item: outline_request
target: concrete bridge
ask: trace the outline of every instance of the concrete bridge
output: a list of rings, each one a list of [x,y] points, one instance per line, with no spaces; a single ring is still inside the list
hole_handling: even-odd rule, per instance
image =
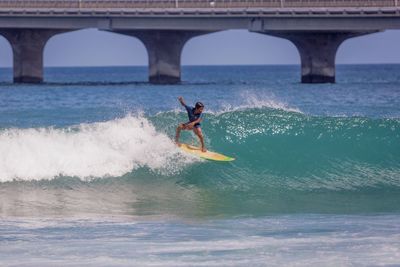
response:
[[[158,84],[179,83],[181,78],[180,56],[186,42],[194,37],[214,32],[232,29],[245,29],[250,31],[274,36],[290,40],[298,49],[301,59],[301,82],[306,83],[314,83],[335,82],[335,57],[338,47],[347,39],[389,29],[400,29],[400,0],[186,0],[0,0],[0,34],[10,42],[13,52],[14,83],[39,83],[43,81],[43,51],[47,41],[55,35],[87,28],[92,28],[131,36],[140,39],[147,49],[149,60],[149,82]]]

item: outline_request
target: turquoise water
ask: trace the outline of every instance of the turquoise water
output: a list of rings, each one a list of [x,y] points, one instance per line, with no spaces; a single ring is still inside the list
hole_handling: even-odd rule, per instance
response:
[[[393,265],[400,264],[400,114],[400,65],[338,66],[336,84],[307,85],[299,83],[299,66],[247,66],[183,67],[183,84],[163,86],[150,85],[146,81],[147,70],[143,67],[97,68],[46,68],[46,83],[39,85],[12,85],[10,70],[4,68],[0,73],[0,262],[4,265],[39,265],[136,266],[157,265],[176,266],[265,265],[266,261],[273,265],[329,266],[348,265]],[[218,163],[201,160],[182,153],[172,142],[176,125],[186,120],[186,115],[176,99],[182,95],[188,104],[200,101],[206,104],[205,120],[202,124],[206,145],[210,149],[235,157],[236,161],[229,163]],[[188,143],[197,142],[193,134],[185,132],[181,138]],[[27,260],[21,260],[21,255],[27,255]]]

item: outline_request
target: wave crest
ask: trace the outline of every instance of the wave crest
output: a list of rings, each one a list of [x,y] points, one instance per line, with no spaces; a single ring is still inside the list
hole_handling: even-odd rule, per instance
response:
[[[155,128],[146,118],[129,116],[111,121],[87,124],[62,129],[50,128],[24,129],[8,129],[0,132],[0,182],[16,180],[34,180],[51,179],[58,176],[70,176],[88,179],[95,177],[120,176],[138,168],[146,167],[156,172],[171,173],[179,171],[184,165],[193,160],[182,155],[167,135],[158,132]]]

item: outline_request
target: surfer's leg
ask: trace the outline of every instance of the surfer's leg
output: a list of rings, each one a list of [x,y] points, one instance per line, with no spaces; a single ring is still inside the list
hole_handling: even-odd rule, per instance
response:
[[[176,130],[175,143],[177,143],[178,147],[180,145],[179,141],[180,135],[181,130],[191,130],[194,128],[188,126],[184,123],[183,123],[179,125]]]
[[[203,135],[200,127],[194,127],[193,129],[194,133],[198,136],[199,139],[201,144],[201,148],[203,152],[206,152],[206,149],[205,148]]]
[[[183,128],[184,128],[184,124],[180,124],[176,129],[175,143],[179,145],[180,143],[179,144],[180,133]]]

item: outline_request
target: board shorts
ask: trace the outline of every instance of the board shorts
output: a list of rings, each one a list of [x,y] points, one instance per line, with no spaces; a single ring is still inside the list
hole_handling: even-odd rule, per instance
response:
[[[194,126],[194,128],[200,128],[201,126],[201,124],[200,123],[196,123]],[[190,124],[188,123],[192,123],[190,121],[186,123],[183,124],[185,125]]]

